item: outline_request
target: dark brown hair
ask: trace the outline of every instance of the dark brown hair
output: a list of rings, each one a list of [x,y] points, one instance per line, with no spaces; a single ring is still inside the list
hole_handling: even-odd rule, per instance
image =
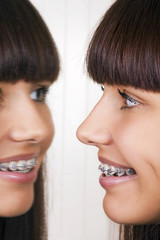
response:
[[[28,0],[1,0],[0,3],[0,81],[13,82],[18,80],[23,79],[27,81],[34,81],[49,80],[53,82],[57,77],[59,72],[59,61],[56,46],[46,25],[36,9],[31,4]]]
[[[90,77],[96,82],[101,84],[106,83],[110,85],[118,85],[131,86],[149,91],[160,92],[160,0],[117,0],[106,13],[100,23],[93,36],[88,49],[86,61],[87,63],[87,69]],[[160,239],[160,225],[122,225],[120,229],[120,240],[150,240],[148,239],[156,240]]]
[[[93,37],[89,46],[87,57],[87,68],[89,74],[93,80],[99,83],[104,83],[106,82],[111,85],[118,84],[128,86],[126,85],[153,91],[160,91],[160,17],[160,0],[117,0],[105,14]]]
[[[120,233],[119,240],[159,240],[160,238],[160,225],[158,224],[154,224],[156,225],[121,225],[120,228]]]
[[[47,27],[41,16],[31,3],[27,0],[0,0],[0,81],[5,82],[14,83],[22,79],[28,82],[38,82],[44,80],[48,80],[53,83],[57,79],[59,71],[59,58],[55,44]],[[47,232],[45,222],[44,192],[43,177],[43,168],[41,167],[35,186],[35,200],[31,209],[25,214],[19,217],[7,218],[0,218],[0,240],[47,240]]]

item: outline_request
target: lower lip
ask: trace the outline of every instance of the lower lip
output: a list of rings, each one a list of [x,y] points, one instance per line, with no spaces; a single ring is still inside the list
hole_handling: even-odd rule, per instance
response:
[[[100,184],[103,188],[107,190],[112,187],[117,186],[117,185],[125,183],[132,180],[136,178],[137,175],[124,176],[120,177],[116,176],[116,177],[111,176],[107,176],[107,177],[102,174],[99,179]]]
[[[36,180],[37,176],[37,172],[36,168],[33,168],[30,172],[26,173],[22,173],[10,172],[0,171],[0,179],[9,181],[22,184],[33,182]]]

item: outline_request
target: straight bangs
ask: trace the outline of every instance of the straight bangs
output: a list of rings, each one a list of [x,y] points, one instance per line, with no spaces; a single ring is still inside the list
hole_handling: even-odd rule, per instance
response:
[[[131,86],[149,91],[160,92],[160,0],[117,0],[106,13],[95,33],[91,41],[88,49],[86,61],[87,61],[87,69],[90,76],[95,82],[103,84],[106,83],[110,85],[118,85]]]
[[[28,82],[37,82],[47,80],[52,82],[57,79],[59,71],[59,59],[57,51],[55,44],[47,27],[40,15],[30,2],[26,0],[0,0],[0,81],[14,83],[19,80],[22,79]]]

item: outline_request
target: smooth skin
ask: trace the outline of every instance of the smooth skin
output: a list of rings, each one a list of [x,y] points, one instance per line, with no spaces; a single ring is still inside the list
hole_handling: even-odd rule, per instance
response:
[[[131,87],[119,86],[109,86],[105,83],[103,95],[100,100],[86,119],[80,126],[77,131],[77,136],[80,141],[86,144],[96,146],[98,149],[98,156],[109,160],[115,163],[135,169],[137,176],[130,180],[105,189],[106,193],[103,203],[104,209],[109,218],[118,223],[135,224],[160,223],[160,94],[158,93],[149,92]],[[118,90],[131,98],[127,99],[120,94]]]
[[[0,160],[9,157],[29,154],[33,154],[37,155],[38,163],[35,170],[38,171],[46,152],[52,141],[54,130],[53,124],[50,112],[46,103],[45,102],[45,93],[42,88],[49,88],[50,83],[45,81],[38,83],[27,83],[21,80],[14,84],[0,82],[0,90],[1,88],[0,98]],[[34,197],[34,181],[25,183],[15,182],[11,180],[5,179],[0,176],[0,216],[10,217],[11,216],[16,216],[25,213],[32,205]]]

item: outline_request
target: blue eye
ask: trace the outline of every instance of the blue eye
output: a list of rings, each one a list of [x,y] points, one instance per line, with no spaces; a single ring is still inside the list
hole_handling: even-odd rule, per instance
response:
[[[128,108],[128,109],[131,108],[132,108],[140,104],[140,103],[125,93],[122,92],[118,89],[119,94],[125,99],[125,106],[123,106],[122,105],[121,110]]]
[[[44,86],[45,87],[41,87],[37,89],[32,92],[31,93],[30,95],[31,99],[35,100],[36,101],[44,103],[46,100],[46,96],[49,90],[48,88]]]
[[[138,102],[128,96],[129,98],[126,99],[126,104],[128,107],[132,107],[140,103],[138,103]]]

